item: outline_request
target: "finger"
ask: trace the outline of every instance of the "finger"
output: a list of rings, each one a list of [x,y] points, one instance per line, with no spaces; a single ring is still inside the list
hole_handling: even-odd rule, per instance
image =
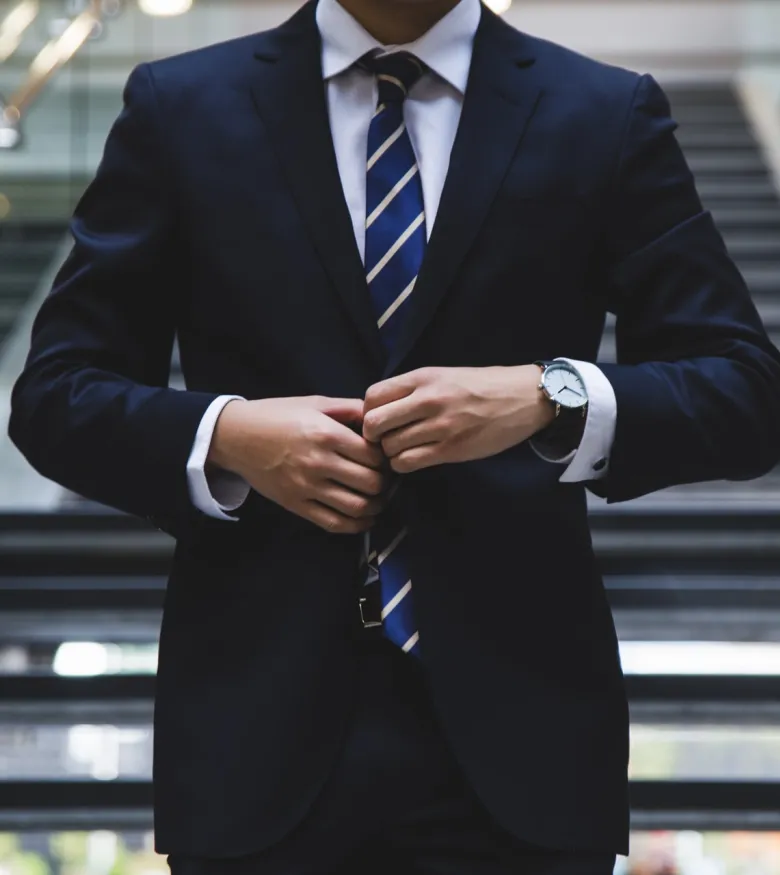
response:
[[[391,460],[406,450],[425,445],[440,442],[445,436],[443,426],[437,424],[435,420],[424,420],[389,432],[382,437],[381,445],[386,457]]]
[[[374,525],[375,520],[370,518],[360,519],[354,519],[341,514],[330,508],[320,504],[315,501],[310,501],[307,505],[302,515],[321,528],[334,534],[355,534],[367,531]]]
[[[316,405],[317,409],[328,416],[345,425],[362,423],[363,415],[363,401],[358,399],[321,397],[323,398],[317,398]]]
[[[317,489],[312,499],[349,518],[358,519],[378,516],[383,509],[384,503],[381,497],[363,495],[346,488],[334,482],[327,481]]]
[[[397,376],[373,385],[367,390],[364,406],[364,415],[372,410],[410,395],[422,382],[421,370],[417,370]]]
[[[367,496],[380,496],[385,490],[389,481],[387,474],[382,472],[342,457],[336,456],[325,472],[327,478],[349,489]]]
[[[386,466],[386,461],[381,447],[377,444],[369,442],[348,427],[344,426],[335,433],[332,448],[335,453],[360,465],[382,471]]]
[[[414,393],[397,401],[390,402],[367,413],[363,421],[363,435],[367,441],[379,442],[385,434],[391,431],[424,419],[431,414],[425,399]]]
[[[400,474],[404,474],[445,463],[439,451],[441,444],[434,443],[406,450],[391,460],[391,466],[394,471]]]

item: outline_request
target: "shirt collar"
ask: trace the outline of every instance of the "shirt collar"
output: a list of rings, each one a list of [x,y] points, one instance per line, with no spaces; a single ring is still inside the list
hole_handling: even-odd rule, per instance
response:
[[[452,10],[417,41],[404,46],[391,47],[413,53],[432,70],[461,93],[465,94],[471,61],[474,39],[479,25],[481,14],[481,0],[461,0]],[[384,47],[373,37],[335,0],[319,0],[316,13],[317,23],[322,40],[323,76],[327,80],[346,71],[368,52]]]

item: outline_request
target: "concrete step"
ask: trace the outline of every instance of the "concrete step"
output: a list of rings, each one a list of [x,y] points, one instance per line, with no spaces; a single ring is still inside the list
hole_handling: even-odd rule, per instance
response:
[[[672,116],[679,124],[681,128],[689,126],[704,125],[708,126],[717,125],[725,127],[737,126],[743,127],[747,124],[744,113],[738,105],[728,106],[676,105],[672,104]]]
[[[33,266],[42,268],[48,265],[56,251],[59,241],[35,240],[23,242],[0,239],[0,269]]]
[[[704,203],[709,207],[723,202],[727,204],[742,200],[757,204],[764,203],[777,203],[780,195],[768,172],[763,176],[754,176],[749,177],[724,175],[720,176],[703,176],[697,182],[697,190]]]
[[[0,245],[23,245],[21,244],[47,242],[52,245],[58,245],[66,235],[67,227],[66,223],[60,222],[32,222],[28,223],[0,222]]]
[[[718,125],[689,125],[681,127],[677,133],[678,140],[684,149],[728,149],[757,148],[757,142],[749,128],[736,126],[725,127]]]
[[[780,236],[774,232],[750,231],[730,231],[724,238],[730,253],[736,260],[741,262],[746,261],[761,260],[765,262],[774,259],[778,260],[778,269],[780,269]]]
[[[4,337],[11,328],[15,322],[19,314],[20,308],[18,303],[10,301],[4,300],[0,297],[0,332]]]
[[[17,302],[17,307],[35,288],[40,276],[40,271],[17,271],[13,272],[0,270],[0,300],[6,301]]]
[[[738,150],[687,150],[686,157],[694,175],[712,177],[742,175],[748,178],[757,176],[767,178],[767,168],[761,153],[756,149],[742,149]]]
[[[733,230],[746,231],[775,231],[780,232],[780,204],[757,204],[749,202],[734,202],[727,205],[721,204],[715,205],[712,211],[715,221],[723,233],[728,233]]]
[[[722,81],[724,82],[709,85],[703,84],[678,85],[674,84],[663,86],[667,95],[672,102],[677,104],[706,105],[733,105],[737,103],[737,97],[731,81]]]
[[[777,299],[780,303],[780,259],[772,261],[760,262],[753,261],[743,262],[738,259],[737,264],[752,294],[757,298],[766,298],[773,301]]]

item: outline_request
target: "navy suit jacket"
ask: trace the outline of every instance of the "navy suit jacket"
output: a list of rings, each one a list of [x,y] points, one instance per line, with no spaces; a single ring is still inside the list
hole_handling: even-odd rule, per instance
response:
[[[160,851],[215,856],[259,851],[298,824],[323,783],[343,740],[353,695],[360,538],[329,535],[253,492],[235,524],[205,517],[190,504],[185,469],[199,421],[217,395],[360,397],[382,377],[424,366],[517,365],[561,355],[595,361],[607,311],[616,313],[619,363],[601,364],[616,391],[618,418],[609,476],[595,487],[613,503],[683,482],[761,476],[780,456],[780,364],[740,276],[700,199],[674,134],[667,100],[652,78],[612,68],[516,31],[486,10],[478,32],[467,95],[442,200],[402,342],[388,361],[383,354],[340,182],[329,130],[314,9],[311,3],[278,29],[137,68],[127,84],[125,108],[110,135],[98,174],[76,210],[71,229],[76,243],[35,323],[30,358],[14,392],[10,435],[41,473],[88,497],[151,520],[178,538],[162,626],[156,728],[156,829]],[[585,485],[559,483],[561,471],[523,444],[483,461],[432,468],[405,477],[403,494],[424,663],[450,744],[472,784],[498,821],[523,839],[560,848],[626,851],[628,714],[614,626],[590,542]],[[188,392],[167,389],[173,334],[178,333]]]

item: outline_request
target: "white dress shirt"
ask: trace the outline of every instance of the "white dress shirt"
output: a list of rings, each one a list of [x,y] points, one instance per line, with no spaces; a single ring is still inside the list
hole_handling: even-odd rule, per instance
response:
[[[422,60],[429,70],[412,89],[404,104],[405,121],[413,145],[421,177],[428,235],[433,227],[438,210],[461,113],[471,63],[473,44],[482,12],[480,0],[463,0],[418,41],[402,47]],[[316,15],[322,41],[322,64],[331,130],[340,176],[361,258],[365,250],[366,191],[366,161],[369,126],[377,104],[376,78],[354,65],[363,55],[382,46],[335,0],[319,0]],[[560,480],[570,482],[598,479],[606,475],[616,422],[616,397],[611,385],[601,370],[592,363],[570,361],[583,378],[589,397],[589,409],[580,447],[564,459],[546,459],[552,463],[567,465]],[[191,498],[196,507],[210,516],[230,520],[229,512],[237,509],[246,499],[250,488],[241,478],[228,474],[205,474],[205,464],[216,423],[226,403],[241,396],[221,396],[209,407],[199,427],[187,468]]]

